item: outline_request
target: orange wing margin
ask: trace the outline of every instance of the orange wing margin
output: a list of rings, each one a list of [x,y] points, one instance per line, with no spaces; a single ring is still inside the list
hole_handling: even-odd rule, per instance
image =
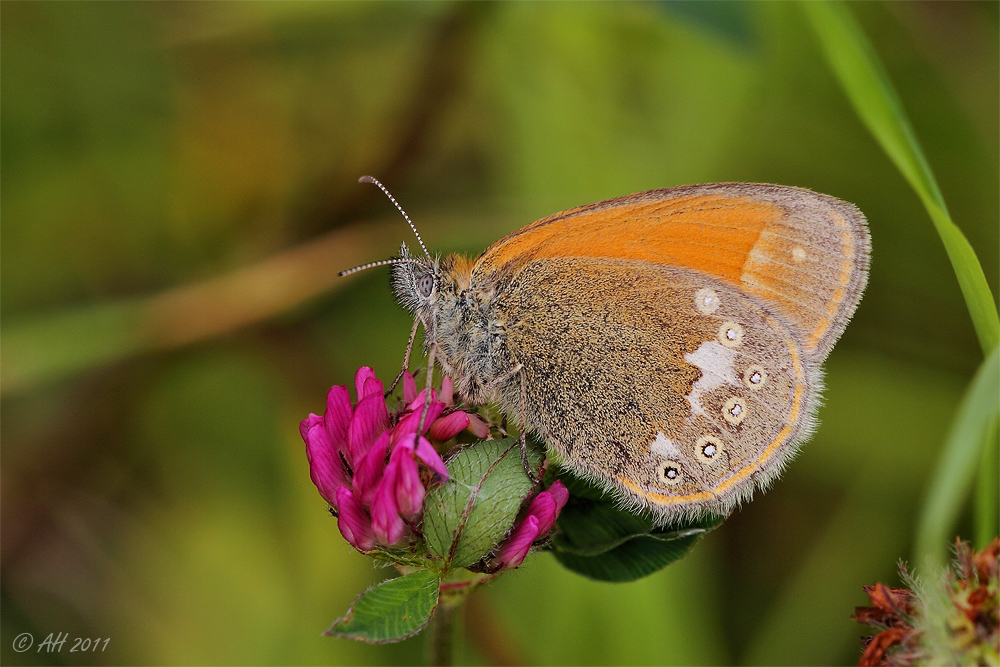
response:
[[[865,218],[854,206],[841,200],[800,188],[759,184],[726,183],[677,187],[650,191],[572,209],[540,220],[501,239],[485,251],[472,267],[472,281],[494,273],[513,272],[528,262],[546,258],[585,257],[632,260],[690,268],[739,287],[774,306],[801,336],[806,353],[824,358],[854,312],[866,282],[870,244]]]

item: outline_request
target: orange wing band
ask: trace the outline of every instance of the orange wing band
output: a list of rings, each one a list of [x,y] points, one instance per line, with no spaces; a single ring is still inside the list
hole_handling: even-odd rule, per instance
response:
[[[757,184],[723,183],[654,190],[569,210],[538,221],[496,242],[474,263],[473,275],[513,272],[530,261],[549,258],[582,257],[633,260],[696,270],[729,283],[775,306],[804,342],[803,353],[821,359],[825,357],[856,307],[867,278],[869,242],[864,216],[851,204],[800,188]]]
[[[536,222],[498,241],[476,263],[475,271],[511,270],[526,262],[545,258],[590,257],[633,260],[696,269],[738,284],[744,263],[765,225],[785,213],[775,205],[717,194],[669,199],[641,200],[622,206],[596,205],[568,211]]]

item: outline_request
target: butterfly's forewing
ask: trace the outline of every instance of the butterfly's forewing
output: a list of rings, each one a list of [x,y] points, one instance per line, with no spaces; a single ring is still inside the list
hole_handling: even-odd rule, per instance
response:
[[[853,205],[835,198],[794,187],[739,183],[724,183],[653,190],[573,209],[540,220],[494,243],[474,264],[473,276],[508,275],[535,259],[578,257],[626,259],[697,270],[734,286],[772,306],[801,339],[804,353],[817,361],[825,358],[853,314],[866,283],[870,242],[864,216]]]

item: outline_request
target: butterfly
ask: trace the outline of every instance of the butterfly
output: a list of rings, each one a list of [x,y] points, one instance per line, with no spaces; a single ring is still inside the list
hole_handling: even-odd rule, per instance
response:
[[[648,511],[661,525],[710,513],[724,516],[776,479],[814,429],[822,382],[821,366],[858,306],[867,281],[871,245],[865,216],[851,203],[801,188],[769,184],[717,183],[652,190],[575,208],[541,219],[497,241],[473,261],[457,254],[413,256],[403,243],[399,257],[359,268],[391,263],[391,285],[398,301],[424,328],[427,353],[452,378],[459,397],[471,404],[493,404],[556,452],[562,465],[609,490],[628,508]]]

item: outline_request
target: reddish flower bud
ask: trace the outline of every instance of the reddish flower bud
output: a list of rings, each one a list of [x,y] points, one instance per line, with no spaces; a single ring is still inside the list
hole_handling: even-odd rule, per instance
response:
[[[351,465],[356,467],[380,434],[389,427],[389,417],[384,398],[379,392],[363,398],[358,404],[347,430],[347,441],[346,454]]]
[[[556,515],[558,515],[567,503],[570,494],[564,483],[560,480],[556,480],[546,491],[551,494],[556,501]]]
[[[489,427],[476,415],[472,413],[466,413],[469,418],[469,424],[467,428],[472,434],[479,438],[486,438],[489,434]]]
[[[422,437],[418,439],[415,448],[415,453],[428,467],[445,480],[449,479],[449,473],[443,461],[438,453],[428,440]]]
[[[445,376],[442,381],[441,391],[438,399],[447,405],[453,405],[453,398],[454,386],[452,378]]]
[[[429,437],[435,440],[442,442],[446,441],[454,437],[463,430],[468,427],[470,423],[470,419],[468,414],[459,410],[436,419],[432,424],[428,432]]]
[[[359,402],[368,395],[365,389],[366,382],[370,379],[377,379],[372,368],[368,367],[360,367],[356,373],[355,380],[355,385],[357,400]]]
[[[534,541],[539,536],[539,521],[537,517],[530,515],[517,525],[498,553],[495,560],[503,568],[513,568],[521,564],[527,555]]]
[[[418,409],[405,416],[394,428],[392,439],[395,443],[403,440],[403,436],[416,433],[417,427],[421,418],[424,404],[420,400]],[[439,402],[432,402],[424,419],[424,423],[421,435],[426,434],[435,420],[439,417],[444,408],[444,404]]]
[[[414,376],[408,372],[404,372],[403,377],[403,395],[404,403],[407,405],[411,404],[417,397],[417,391]]]
[[[350,397],[346,386],[334,386],[328,391],[326,403],[326,410],[323,418],[333,446],[339,450],[345,446],[347,441],[347,428],[353,413]]]
[[[386,467],[381,481],[374,494],[371,505],[372,528],[375,539],[378,543],[390,546],[398,544],[406,534],[406,525],[399,512],[399,507],[396,500],[396,485],[399,467],[398,462],[391,460]]]
[[[494,561],[502,568],[516,567],[523,561],[535,540],[545,536],[553,527],[556,519],[568,500],[569,494],[564,484],[558,480],[546,490],[537,494],[529,504],[524,516],[516,522],[512,531],[500,547]]]
[[[568,500],[569,493],[565,486],[560,480],[556,480],[549,488],[535,496],[528,508],[527,513],[536,516],[539,520],[539,535],[544,537],[552,528],[556,519]]]
[[[336,491],[338,511],[338,527],[346,540],[358,550],[364,552],[371,551],[375,545],[371,522],[360,501],[348,488],[341,486]]]
[[[300,434],[304,442],[308,443],[308,433],[315,426],[323,424],[324,418],[313,413],[310,413],[307,418],[303,419],[300,423]]]
[[[420,476],[418,466],[413,457],[413,449],[399,445],[392,453],[390,464],[396,463],[395,497],[399,513],[404,519],[412,521],[422,510],[425,492]]]
[[[427,390],[423,389],[418,393],[414,399],[407,404],[405,409],[406,411],[417,412],[421,411],[426,403],[426,394]],[[431,388],[431,405],[438,401],[437,391]]]
[[[541,492],[533,498],[528,508],[528,515],[536,518],[538,522],[538,535],[543,536],[549,532],[554,524],[556,516],[556,503],[552,495],[546,492]]]
[[[327,502],[336,507],[337,503],[336,494],[337,487],[347,485],[348,479],[337,449],[333,446],[328,432],[321,417],[312,414],[300,423],[300,431],[305,442],[307,459],[309,463],[310,477],[322,496]]]
[[[386,464],[389,442],[390,432],[384,431],[356,466],[353,479],[353,489],[356,495],[360,498],[363,505],[370,506],[377,487],[382,478]]]

